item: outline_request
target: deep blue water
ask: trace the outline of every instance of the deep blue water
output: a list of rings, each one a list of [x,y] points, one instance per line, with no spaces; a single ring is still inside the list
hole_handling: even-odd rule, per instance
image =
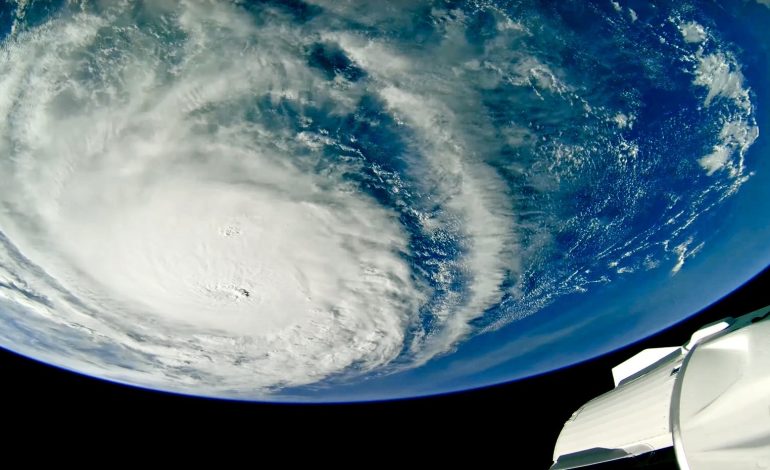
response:
[[[422,367],[394,373],[395,367],[372,372],[364,381],[351,380],[348,368],[315,384],[284,390],[288,397],[347,399],[401,396],[455,390],[532,375],[580,361],[640,339],[694,313],[747,279],[740,265],[716,276],[706,266],[719,265],[736,245],[758,243],[759,236],[744,228],[750,221],[764,227],[769,211],[764,205],[747,209],[743,187],[733,196],[729,194],[734,181],[721,172],[708,176],[698,161],[720,143],[722,126],[741,112],[735,102],[721,96],[705,107],[706,89],[693,84],[696,45],[684,44],[677,20],[697,21],[714,34],[700,54],[730,51],[741,66],[756,114],[744,118],[767,123],[768,46],[761,29],[770,10],[749,2],[726,6],[712,2],[650,4],[634,1],[621,2],[624,11],[617,13],[610,2],[433,2],[409,11],[410,17],[373,24],[328,12],[323,8],[296,0],[246,2],[242,11],[258,25],[278,19],[306,27],[309,35],[322,28],[350,30],[372,41],[394,45],[411,61],[436,60],[437,95],[465,121],[466,151],[504,183],[506,231],[515,234],[518,251],[503,269],[498,301],[469,322],[473,333]],[[324,137],[320,150],[300,150],[288,157],[303,172],[334,177],[395,214],[409,241],[401,256],[409,265],[413,282],[430,293],[405,332],[402,353],[392,362],[398,366],[410,363],[416,341],[440,333],[442,318],[436,314],[444,306],[458,311],[471,299],[474,282],[487,273],[473,272],[464,264],[475,248],[464,219],[439,195],[441,188],[455,184],[430,170],[430,157],[419,130],[402,123],[382,96],[383,79],[356,62],[341,44],[319,38],[301,51],[307,66],[327,82],[363,88],[352,112],[340,113],[336,103],[261,95],[259,90],[235,112],[226,105],[210,110],[219,120],[205,122],[200,132],[212,132],[235,122],[258,123],[269,131],[305,132]],[[182,59],[169,52],[186,40],[185,35],[137,6],[129,20],[164,40],[163,70],[170,78]],[[59,2],[30,2],[21,29],[31,31],[57,16],[72,14]],[[766,147],[761,136],[747,156],[748,192],[769,180],[759,161]],[[116,62],[127,55],[125,32],[107,28],[99,34],[100,45],[113,51]],[[446,24],[461,25],[465,43],[454,64],[443,46],[448,39]],[[7,2],[0,7],[0,24],[7,41],[16,7]],[[454,79],[441,75],[475,57],[480,64]],[[529,34],[514,34],[503,28],[503,17],[516,19]],[[89,71],[99,70],[98,56],[87,51],[82,54]],[[452,94],[441,89],[456,80],[466,88],[464,94]],[[686,259],[680,272],[677,248],[693,250],[704,246]],[[421,221],[424,216],[441,218],[441,226],[428,230]],[[108,363],[128,364],[112,350],[101,358]],[[518,63],[527,68],[525,84],[510,66]],[[714,287],[700,295],[689,289],[702,283]],[[463,98],[479,105],[477,115],[468,112]],[[98,73],[85,72],[84,80],[104,80]],[[448,12],[440,21],[434,13],[439,6]],[[632,123],[624,126],[614,119],[621,114]],[[766,249],[755,258],[770,259]],[[633,20],[627,8],[633,8],[639,19]],[[504,70],[493,81],[491,70]],[[720,224],[730,215],[734,225]]]

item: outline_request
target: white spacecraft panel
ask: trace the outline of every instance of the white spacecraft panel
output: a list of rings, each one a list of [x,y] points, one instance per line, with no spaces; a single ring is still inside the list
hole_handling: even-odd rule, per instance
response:
[[[616,388],[583,405],[566,423],[557,441],[554,451],[555,469],[574,468],[593,463],[641,454],[673,445],[671,432],[669,411],[676,373],[683,359],[682,348],[674,348],[679,354],[669,353],[666,361],[659,361],[657,365],[639,378],[623,382]]]
[[[693,333],[689,342],[683,347],[688,351],[692,349],[696,344],[734,325],[736,320],[731,317],[705,326]]]
[[[567,421],[555,446],[553,470],[571,469],[633,456],[673,446],[681,470],[770,470],[770,306],[734,319],[730,317],[703,327],[694,333],[684,347],[644,351],[612,369],[617,388],[585,404]]]
[[[628,378],[650,366],[672,353],[680,349],[679,347],[663,347],[661,348],[653,348],[644,350],[620,364],[612,369],[613,378],[616,387],[623,381]]]
[[[672,423],[677,454],[682,470],[749,470],[770,469],[770,320],[764,320],[706,341],[696,345],[682,366],[672,402]]]

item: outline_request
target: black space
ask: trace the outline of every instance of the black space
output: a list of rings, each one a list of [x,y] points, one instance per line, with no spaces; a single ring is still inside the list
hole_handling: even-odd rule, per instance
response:
[[[545,469],[550,466],[553,446],[564,421],[583,403],[613,387],[610,368],[644,348],[683,344],[699,326],[727,316],[736,316],[770,305],[770,272],[769,268],[734,293],[680,324],[640,343],[568,369],[512,383],[466,392],[426,398],[375,403],[339,405],[277,405],[209,400],[155,392],[104,382],[64,371],[0,349],[0,389],[1,419],[6,425],[34,421],[34,426],[56,424],[58,431],[82,426],[111,433],[118,429],[138,429],[142,433],[167,433],[169,437],[183,433],[206,435],[238,436],[248,439],[266,431],[273,438],[298,444],[304,442],[327,442],[335,453],[352,447],[391,459],[408,450],[443,460],[477,455],[474,467],[487,468],[483,461],[503,463],[506,468]]]

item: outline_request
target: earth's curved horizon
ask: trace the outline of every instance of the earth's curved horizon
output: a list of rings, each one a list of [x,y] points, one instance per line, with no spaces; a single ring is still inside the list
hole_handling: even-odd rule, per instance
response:
[[[0,8],[0,346],[48,364],[106,380],[167,392],[239,400],[307,402],[371,401],[462,391],[554,371],[636,342],[687,318],[731,292],[770,264],[770,143],[770,43],[763,30],[770,21],[770,3],[754,0],[646,3],[639,1],[544,2],[528,0],[351,2],[310,0],[107,2],[18,0]]]

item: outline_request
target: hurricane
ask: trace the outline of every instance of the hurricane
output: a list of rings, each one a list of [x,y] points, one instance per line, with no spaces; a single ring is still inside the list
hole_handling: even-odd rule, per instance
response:
[[[754,176],[748,150],[759,137],[753,91],[741,68],[740,49],[721,36],[716,20],[688,6],[639,12],[616,2],[596,2],[590,9],[614,35],[587,46],[590,28],[575,25],[558,2],[514,1],[223,1],[208,0],[19,2],[8,3],[0,53],[0,345],[52,364],[115,381],[175,392],[231,398],[279,400],[284,391],[330,387],[416,370],[455,353],[468,341],[511,327],[569,296],[585,296],[640,273],[660,273],[673,281],[710,247],[707,225]]]

